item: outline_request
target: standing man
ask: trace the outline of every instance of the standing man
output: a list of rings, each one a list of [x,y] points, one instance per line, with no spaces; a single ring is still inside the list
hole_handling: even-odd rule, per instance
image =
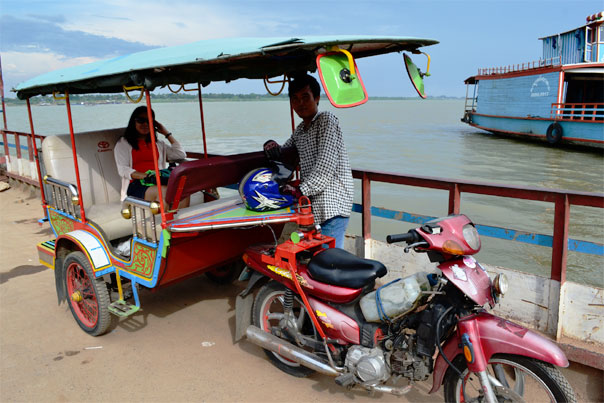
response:
[[[299,124],[292,135],[282,147],[296,146],[300,159],[301,181],[299,190],[289,186],[283,191],[291,193],[297,198],[304,194],[310,198],[315,221],[321,225],[323,234],[334,237],[338,248],[343,248],[344,238],[352,207],[354,185],[348,156],[337,117],[329,111],[317,112],[320,96],[320,86],[316,79],[307,74],[296,78],[289,84],[289,96],[293,109],[303,122]],[[264,145],[265,152],[275,160],[280,154],[280,145],[273,140],[269,140]]]

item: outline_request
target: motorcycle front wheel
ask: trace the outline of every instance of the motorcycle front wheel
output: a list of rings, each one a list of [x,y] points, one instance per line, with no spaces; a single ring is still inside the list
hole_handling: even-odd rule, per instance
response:
[[[255,298],[253,310],[253,324],[266,332],[274,334],[295,345],[297,344],[293,337],[292,332],[287,332],[286,327],[297,328],[302,340],[320,340],[311,319],[298,295],[294,294],[284,286],[275,281],[271,281],[262,287]],[[316,372],[269,350],[264,350],[270,360],[276,367],[289,374],[298,377],[305,377]],[[286,292],[292,293],[292,301],[291,315],[287,318],[284,304],[287,304]],[[310,347],[300,346],[306,350],[314,353],[314,349]]]
[[[493,356],[490,360],[487,370],[491,377],[497,380],[502,386],[492,385],[499,402],[577,402],[576,397],[570,384],[557,368],[542,361],[527,357],[502,354]],[[463,373],[463,381],[453,369],[448,368],[444,381],[444,393],[446,402],[485,402],[485,397],[477,375],[468,372],[465,359],[459,355],[452,363]]]

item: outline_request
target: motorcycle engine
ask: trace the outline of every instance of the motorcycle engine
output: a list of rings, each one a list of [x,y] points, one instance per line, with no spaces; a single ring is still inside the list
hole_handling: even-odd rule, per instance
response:
[[[418,353],[417,338],[416,334],[405,334],[398,338],[396,347],[390,357],[390,365],[393,373],[415,381],[423,381],[427,379],[432,371],[433,363],[432,357],[428,357]]]
[[[390,373],[384,357],[384,353],[381,348],[368,348],[360,346],[353,346],[348,351],[346,356],[345,365],[350,372],[362,383],[366,385],[375,385],[385,381],[390,377]]]

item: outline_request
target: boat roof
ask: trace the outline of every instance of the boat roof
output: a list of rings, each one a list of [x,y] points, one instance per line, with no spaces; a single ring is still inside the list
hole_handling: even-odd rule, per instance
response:
[[[316,70],[316,55],[324,52],[336,45],[351,52],[355,58],[360,58],[393,52],[408,51],[414,52],[421,47],[437,44],[436,40],[411,37],[383,37],[367,36],[325,36],[262,38],[235,38],[204,40],[183,45],[153,49],[105,60],[58,70],[43,74],[21,83],[14,90],[20,99],[57,92],[74,94],[95,93],[116,93],[124,91],[124,87],[143,86],[149,90],[172,84],[200,83],[205,86],[214,81],[230,81],[241,78],[257,79]]]

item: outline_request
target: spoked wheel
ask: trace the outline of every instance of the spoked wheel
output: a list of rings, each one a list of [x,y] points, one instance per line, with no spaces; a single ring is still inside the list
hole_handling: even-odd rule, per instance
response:
[[[489,362],[488,371],[491,378],[497,381],[491,381],[495,393],[499,402],[577,402],[576,397],[569,383],[559,370],[550,364],[531,358],[509,355],[499,355],[491,358]],[[457,373],[450,368],[447,372],[444,382],[445,398],[447,402],[482,402],[486,401],[479,379],[474,373],[469,373],[464,358],[460,357],[454,361],[454,365],[463,372],[463,384]],[[500,386],[494,384],[499,382]]]
[[[106,332],[111,322],[108,307],[110,301],[106,283],[101,279],[96,279],[87,258],[81,252],[77,251],[69,254],[65,260],[63,266],[65,272],[64,276],[66,284],[67,296],[72,314],[81,328],[87,333],[93,336],[97,336]]]
[[[313,323],[300,298],[294,294],[292,300],[292,315],[288,318],[285,312],[284,305],[288,304],[286,296],[286,287],[275,281],[271,281],[261,288],[254,302],[253,315],[253,324],[266,332],[274,334],[314,354],[315,350],[312,346],[298,344],[294,339],[293,331],[286,331],[284,327],[297,328],[302,340],[307,340],[308,345],[321,339],[316,331]],[[271,351],[264,350],[270,360],[276,367],[289,374],[298,377],[305,377],[313,373],[314,371]]]

